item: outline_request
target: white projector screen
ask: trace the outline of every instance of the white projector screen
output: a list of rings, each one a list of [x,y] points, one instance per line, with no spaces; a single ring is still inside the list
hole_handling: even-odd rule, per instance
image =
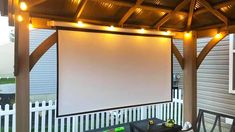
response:
[[[170,37],[154,36],[144,36],[103,33],[65,30],[58,30],[58,41],[57,58],[58,67],[57,116],[59,117],[74,114],[80,114],[105,110],[128,107],[129,106],[137,106],[141,105],[172,101],[171,91],[172,87],[172,53],[171,51],[172,45]]]

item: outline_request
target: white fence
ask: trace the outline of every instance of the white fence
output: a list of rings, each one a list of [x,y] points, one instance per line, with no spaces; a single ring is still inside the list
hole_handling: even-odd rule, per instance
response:
[[[65,117],[59,118],[55,118],[56,109],[55,102],[51,101],[47,102],[44,101],[40,103],[39,102],[33,103],[35,104],[30,103],[30,130],[33,132],[81,132],[101,128],[119,124],[136,121],[149,118],[154,118],[154,117],[165,120],[170,118],[175,120],[177,124],[183,124],[182,110],[183,102],[181,96],[181,90],[174,90],[173,98],[173,102],[169,103],[150,105],[138,107],[132,107],[123,109],[119,109],[110,111],[106,111],[88,114]],[[16,127],[15,120],[15,104],[11,106],[7,104],[4,109],[0,107],[0,132],[15,132]]]

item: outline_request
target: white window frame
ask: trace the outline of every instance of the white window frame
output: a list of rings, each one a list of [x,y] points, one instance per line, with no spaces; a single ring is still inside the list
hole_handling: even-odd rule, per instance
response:
[[[233,89],[233,72],[234,68],[233,70],[233,65],[235,65],[235,63],[233,61],[233,54],[235,54],[235,46],[234,48],[235,42],[235,34],[230,34],[229,37],[229,93],[235,94],[235,89]]]

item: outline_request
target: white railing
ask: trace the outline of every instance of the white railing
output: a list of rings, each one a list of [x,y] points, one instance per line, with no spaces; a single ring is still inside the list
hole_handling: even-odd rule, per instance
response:
[[[119,124],[150,118],[157,118],[165,120],[170,118],[175,120],[177,124],[183,124],[182,110],[183,102],[181,96],[181,90],[174,90],[173,102],[169,103],[150,105],[138,107],[132,107],[123,109],[119,109],[110,111],[106,111],[88,114],[65,117],[59,118],[55,118],[56,109],[55,102],[51,101],[47,102],[44,101],[40,103],[36,101],[34,104],[30,103],[30,128],[32,132],[81,132],[101,128]],[[7,104],[4,108],[0,108],[0,132],[15,132],[16,127],[15,120],[15,104],[11,106]]]

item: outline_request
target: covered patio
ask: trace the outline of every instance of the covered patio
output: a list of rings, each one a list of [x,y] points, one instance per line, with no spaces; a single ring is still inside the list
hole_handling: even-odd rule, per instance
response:
[[[137,36],[164,36],[183,41],[182,50],[183,48],[183,55],[174,43],[172,45],[172,51],[183,71],[183,87],[182,91],[183,95],[183,121],[187,121],[196,124],[198,112],[197,103],[197,71],[203,61],[212,49],[223,39],[230,34],[235,33],[235,27],[234,23],[235,13],[235,1],[233,0],[170,0],[27,0],[23,1],[17,0],[1,0],[0,12],[2,16],[8,16],[9,20],[9,25],[15,26],[15,69],[14,73],[16,77],[16,132],[29,132],[30,109],[29,102],[29,73],[34,66],[47,51],[51,47],[58,42],[58,34],[54,33],[45,40],[30,54],[29,52],[30,28],[46,29],[55,30],[66,28],[81,31],[95,32],[111,34],[121,34]],[[212,38],[201,51],[198,55],[197,52],[197,39],[208,37]],[[230,75],[233,76],[233,70]]]

